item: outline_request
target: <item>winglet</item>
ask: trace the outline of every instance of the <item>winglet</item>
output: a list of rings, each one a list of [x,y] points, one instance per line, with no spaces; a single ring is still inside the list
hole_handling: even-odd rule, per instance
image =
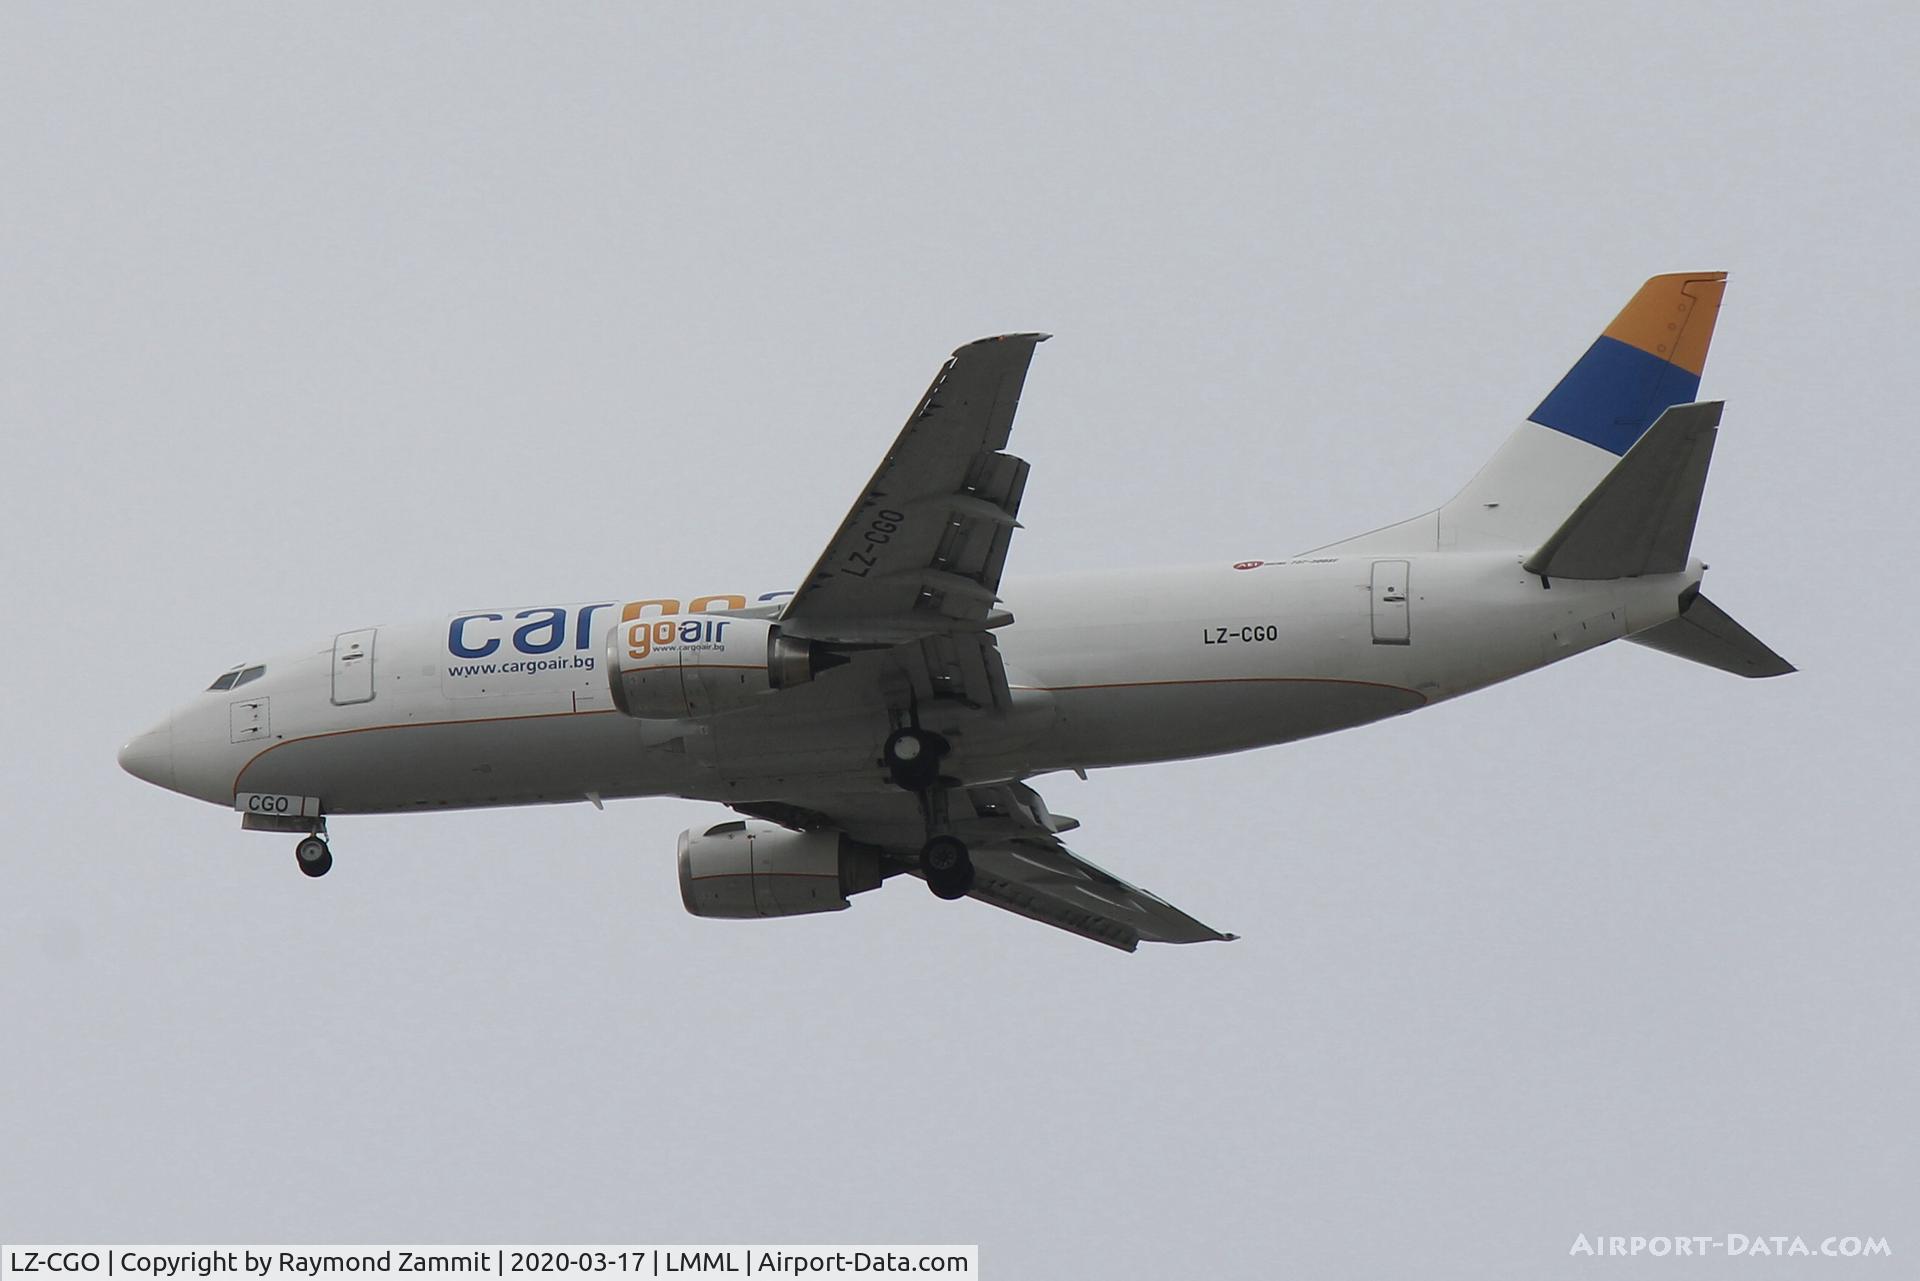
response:
[[[1649,279],[1530,416],[1530,420],[1621,455],[1627,452],[1667,407],[1695,400],[1727,278],[1725,271],[1664,274]]]

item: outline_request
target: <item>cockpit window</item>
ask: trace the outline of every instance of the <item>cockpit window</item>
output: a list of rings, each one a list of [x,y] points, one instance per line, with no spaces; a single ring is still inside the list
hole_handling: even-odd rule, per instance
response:
[[[264,675],[265,669],[263,665],[240,665],[223,673],[208,687],[208,691],[223,691],[233,689],[257,679]]]

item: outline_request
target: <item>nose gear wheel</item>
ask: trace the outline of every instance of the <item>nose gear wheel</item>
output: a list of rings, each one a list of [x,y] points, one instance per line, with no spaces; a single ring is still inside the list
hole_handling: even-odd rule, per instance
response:
[[[327,842],[315,834],[302,839],[296,847],[296,857],[299,868],[306,876],[316,878],[326,875],[332,866],[332,856]]]

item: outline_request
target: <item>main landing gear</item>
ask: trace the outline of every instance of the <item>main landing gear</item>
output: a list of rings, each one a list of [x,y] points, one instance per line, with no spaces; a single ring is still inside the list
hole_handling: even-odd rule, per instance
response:
[[[922,871],[929,887],[936,896],[945,900],[955,900],[965,896],[974,884],[974,869],[967,846],[956,837],[944,834],[932,837],[923,848],[921,856]]]
[[[909,792],[924,793],[937,782],[941,762],[950,750],[950,745],[942,736],[912,726],[897,730],[887,738],[883,750],[883,759],[893,783]]]
[[[333,861],[327,841],[321,835],[315,834],[302,839],[296,847],[296,858],[300,871],[309,877],[317,878],[323,876],[331,869]]]
[[[964,897],[974,884],[975,872],[968,848],[962,840],[946,832],[946,795],[938,786],[940,765],[951,749],[948,740],[915,724],[898,729],[887,738],[883,750],[883,761],[894,784],[917,795],[925,818],[928,839],[920,854],[921,873],[932,892],[941,899],[952,900]]]

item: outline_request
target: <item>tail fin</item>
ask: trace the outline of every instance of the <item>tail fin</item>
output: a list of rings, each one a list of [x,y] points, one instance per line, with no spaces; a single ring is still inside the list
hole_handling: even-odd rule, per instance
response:
[[[1665,412],[1523,565],[1543,578],[1610,579],[1685,571],[1723,405],[1716,402],[1673,406]]]
[[[1537,548],[1548,538],[1669,407],[1695,400],[1726,280],[1725,272],[1691,272],[1651,277],[1504,445],[1456,497],[1434,513],[1318,550],[1356,553]]]
[[[1682,273],[1651,278],[1532,414],[1529,421],[1598,446],[1615,455],[1624,455],[1669,406],[1693,401],[1697,393],[1724,289],[1726,273]]]
[[[1626,638],[1635,643],[1751,679],[1793,673],[1796,669],[1696,590],[1683,597],[1678,617]]]

